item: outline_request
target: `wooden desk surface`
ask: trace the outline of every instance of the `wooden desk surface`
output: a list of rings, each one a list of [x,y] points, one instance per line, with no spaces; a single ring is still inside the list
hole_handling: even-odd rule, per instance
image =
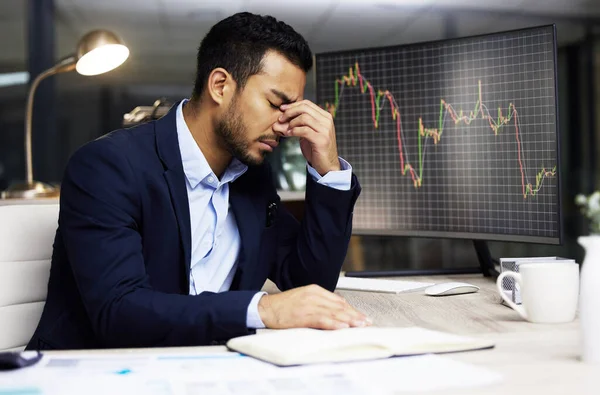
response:
[[[430,297],[421,292],[415,292],[396,295],[391,294],[341,290],[336,292],[346,298],[348,302],[369,316],[376,326],[394,326],[399,327],[416,326],[494,340],[496,345],[495,349],[446,355],[453,359],[486,367],[502,374],[504,378],[501,384],[483,388],[479,387],[467,390],[444,391],[443,394],[482,395],[559,394],[563,395],[600,394],[600,366],[585,365],[579,359],[579,325],[577,320],[571,323],[546,325],[530,323],[521,319],[515,311],[501,303],[494,280],[473,274],[467,275],[404,277],[395,278],[401,280],[437,283],[451,281],[469,282],[482,288],[476,293],[439,297]],[[265,289],[270,292],[276,291],[272,284],[266,284]]]
[[[585,365],[579,359],[579,325],[577,320],[571,323],[547,325],[530,323],[522,320],[516,312],[502,304],[493,280],[479,275],[455,275],[447,276],[398,278],[404,280],[429,282],[462,281],[478,285],[481,289],[478,293],[440,297],[430,297],[421,292],[396,295],[350,291],[338,291],[353,305],[370,316],[376,326],[409,326],[413,325],[460,334],[491,339],[497,343],[495,349],[447,355],[453,359],[486,367],[502,374],[505,378],[501,384],[458,391],[445,391],[444,394],[512,395],[523,394],[600,394],[600,366]]]
[[[453,275],[448,276],[397,278],[403,280],[431,282],[462,281],[478,285],[482,288],[478,293],[441,297],[430,297],[421,292],[408,293],[399,295],[351,291],[336,291],[353,305],[370,316],[376,326],[418,326],[460,334],[491,339],[496,342],[496,348],[489,350],[450,354],[446,357],[485,367],[500,373],[505,377],[501,383],[492,386],[439,392],[434,394],[455,395],[517,395],[526,394],[561,395],[600,394],[600,365],[586,365],[579,361],[579,326],[577,320],[571,323],[550,325],[532,324],[521,320],[517,313],[500,303],[493,281],[480,275]],[[205,347],[175,348],[176,352],[221,351],[226,352],[225,347]],[[273,285],[268,283],[264,289],[270,292],[277,292]],[[145,352],[142,350],[131,350],[131,352]],[[67,351],[77,353],[81,351]]]

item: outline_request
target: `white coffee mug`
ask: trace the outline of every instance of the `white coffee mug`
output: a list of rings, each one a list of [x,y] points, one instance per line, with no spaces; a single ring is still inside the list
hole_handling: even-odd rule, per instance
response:
[[[579,289],[579,265],[574,262],[555,262],[547,262],[526,263],[519,265],[519,273],[508,271],[501,273],[497,280],[497,287],[501,296],[508,305],[519,313],[525,320],[535,323],[565,323],[573,320],[577,312]],[[519,286],[522,304],[518,305],[508,298],[502,286],[504,277],[513,277]]]

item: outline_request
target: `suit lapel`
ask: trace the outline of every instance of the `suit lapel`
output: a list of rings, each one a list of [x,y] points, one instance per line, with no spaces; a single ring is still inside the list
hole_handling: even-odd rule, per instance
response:
[[[189,202],[185,182],[185,178],[178,139],[176,125],[176,112],[179,102],[177,102],[164,117],[155,122],[156,143],[158,154],[165,168],[164,177],[168,186],[174,211],[177,219],[181,243],[184,254],[184,262],[186,274],[186,280],[189,281],[189,277],[191,256],[191,228],[190,221]]]
[[[238,180],[230,184],[230,199],[231,207],[235,216],[241,240],[241,246],[242,246],[238,260],[238,272],[236,276],[235,282],[239,289],[247,289],[247,282],[251,277],[248,271],[245,276],[243,272],[249,268],[256,267],[256,262],[261,234],[261,222],[258,216],[259,210],[257,199],[252,197],[245,189],[243,179],[246,175]]]
[[[189,204],[184,176],[176,171],[168,170],[163,174],[167,183],[178,224],[182,246],[184,253],[186,276],[189,280],[189,276],[191,257],[191,232]]]

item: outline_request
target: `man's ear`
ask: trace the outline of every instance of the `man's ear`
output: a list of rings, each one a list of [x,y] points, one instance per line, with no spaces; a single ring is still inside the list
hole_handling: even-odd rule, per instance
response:
[[[231,75],[223,68],[215,68],[210,74],[208,78],[207,92],[215,104],[222,105],[228,103],[235,92],[236,84]]]

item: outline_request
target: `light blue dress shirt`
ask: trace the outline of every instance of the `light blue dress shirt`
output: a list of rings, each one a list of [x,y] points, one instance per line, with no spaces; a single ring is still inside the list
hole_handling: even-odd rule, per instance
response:
[[[229,290],[237,268],[241,241],[235,217],[229,205],[229,184],[247,171],[247,166],[234,158],[220,179],[214,174],[193,137],[184,119],[182,109],[186,100],[182,100],[176,111],[176,126],[185,177],[190,212],[191,232],[191,248],[190,295],[196,295],[204,291],[221,292]],[[340,158],[341,170],[329,172],[323,177],[313,168],[307,164],[307,170],[316,182],[340,190],[350,190],[352,169],[346,161]],[[258,302],[265,292],[258,292],[250,302],[247,312],[247,328],[265,328],[258,312]]]

